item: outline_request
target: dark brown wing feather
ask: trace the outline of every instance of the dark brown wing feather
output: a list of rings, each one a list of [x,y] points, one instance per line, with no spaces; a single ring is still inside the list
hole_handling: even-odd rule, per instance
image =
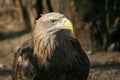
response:
[[[13,80],[32,80],[32,78],[33,78],[35,74],[35,70],[33,68],[33,59],[32,61],[33,57],[32,59],[33,55],[33,40],[31,39],[27,41],[20,46],[14,55],[13,68]]]
[[[79,68],[83,68],[78,70],[78,75],[79,75],[81,80],[87,80],[89,74],[89,70],[90,66],[89,60],[87,56],[81,47],[80,43],[78,42],[79,41],[73,38],[70,38],[70,40],[73,46],[76,50],[78,53],[79,54],[75,57],[78,59],[80,65],[79,66]],[[78,66],[78,65],[74,65],[74,67],[77,66]],[[79,70],[80,70],[80,71],[79,72]]]

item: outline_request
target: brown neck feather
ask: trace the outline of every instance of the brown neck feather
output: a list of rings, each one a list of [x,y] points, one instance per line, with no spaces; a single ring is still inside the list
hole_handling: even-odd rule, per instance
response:
[[[63,52],[66,53],[69,51],[73,50],[72,49],[71,46],[72,48],[70,41],[69,42],[69,38],[66,33],[67,32],[60,30],[62,31],[53,32],[54,30],[52,31],[50,33],[50,30],[47,34],[47,32],[45,33],[41,32],[41,34],[39,31],[39,34],[34,33],[34,53],[37,57],[39,59],[38,62],[41,61],[39,62],[45,65],[46,65],[50,64],[47,62],[52,59],[51,58],[55,55],[60,56],[63,55],[61,54],[65,55],[67,54],[63,54]],[[55,52],[58,51],[60,52]],[[69,44],[69,48],[68,46]]]

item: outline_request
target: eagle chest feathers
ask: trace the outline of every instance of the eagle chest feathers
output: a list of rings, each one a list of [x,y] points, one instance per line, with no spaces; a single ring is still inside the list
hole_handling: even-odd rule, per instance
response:
[[[34,49],[34,53],[37,59],[38,65],[39,67],[43,66],[47,68],[51,67],[52,65],[55,69],[56,66],[56,68],[67,67],[72,67],[73,65],[71,64],[73,60],[74,58],[75,60],[74,55],[75,57],[76,53],[72,45],[69,40],[69,37],[65,34],[67,33],[63,31],[65,30],[60,30],[62,31],[58,31],[55,35],[55,33],[51,31],[46,33],[42,33],[34,37],[34,43],[35,47]]]

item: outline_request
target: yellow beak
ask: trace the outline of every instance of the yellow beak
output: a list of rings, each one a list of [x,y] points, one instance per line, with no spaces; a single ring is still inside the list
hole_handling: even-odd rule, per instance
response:
[[[62,20],[63,26],[61,26],[65,29],[68,29],[72,31],[73,32],[74,32],[73,28],[73,24],[72,23],[69,19],[65,18]]]

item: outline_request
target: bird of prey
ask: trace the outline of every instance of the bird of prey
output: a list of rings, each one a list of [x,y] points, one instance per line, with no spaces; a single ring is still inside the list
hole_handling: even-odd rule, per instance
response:
[[[90,68],[89,60],[87,56],[82,49],[80,43],[74,38],[69,35],[67,31],[71,31],[72,34],[73,32],[73,27],[71,21],[68,19],[62,14],[54,12],[50,12],[52,13],[47,13],[43,15],[37,20],[35,26],[33,30],[33,38],[28,40],[21,45],[18,49],[14,55],[13,68],[13,80],[87,80],[87,79],[89,72],[89,66]]]

